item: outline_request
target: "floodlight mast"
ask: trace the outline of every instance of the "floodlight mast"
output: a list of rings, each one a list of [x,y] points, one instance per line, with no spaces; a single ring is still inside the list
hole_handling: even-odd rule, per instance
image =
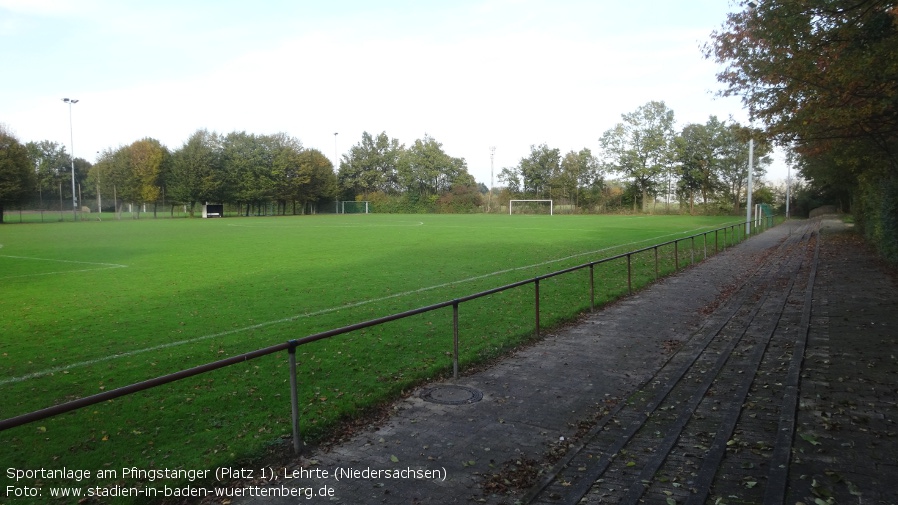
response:
[[[750,106],[749,115],[750,122],[749,135],[749,147],[748,168],[747,191],[746,214],[746,225],[745,234],[747,238],[751,233],[752,209],[753,175],[753,151],[754,147],[752,127],[753,125],[753,110]],[[752,0],[747,4],[752,14],[757,6]]]
[[[790,218],[791,181],[791,164],[788,164],[787,167],[786,192],[786,203],[785,207],[786,219]]]
[[[746,236],[751,235],[752,207],[753,177],[752,175],[753,169],[753,155],[754,145],[753,138],[749,138],[748,176],[746,212],[747,213],[746,220]]]
[[[75,165],[74,163],[75,159],[74,155],[73,136],[72,111],[72,104],[78,103],[78,99],[63,98],[62,100],[69,105],[70,119],[70,141],[72,162],[71,167],[72,192],[73,214],[73,219],[77,221],[77,207],[75,181]]]
[[[491,199],[492,191],[494,184],[494,156],[496,148],[495,146],[491,146],[490,148],[491,172],[490,185],[488,193],[488,212],[492,211],[491,210]]]

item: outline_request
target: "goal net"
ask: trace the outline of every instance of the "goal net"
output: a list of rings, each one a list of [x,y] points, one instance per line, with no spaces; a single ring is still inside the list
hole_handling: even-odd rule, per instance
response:
[[[343,214],[368,214],[370,209],[368,201],[338,201],[338,208],[337,212]]]
[[[509,214],[541,214],[554,215],[554,207],[553,200],[509,200]]]

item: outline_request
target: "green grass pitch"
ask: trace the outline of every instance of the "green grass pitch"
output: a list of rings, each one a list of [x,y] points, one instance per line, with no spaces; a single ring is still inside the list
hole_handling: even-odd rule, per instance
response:
[[[0,242],[0,418],[7,418],[307,335],[443,301],[732,223],[732,217],[618,216],[375,215],[137,220],[1,226]],[[287,353],[279,353],[0,433],[0,459],[6,468],[212,468],[256,456],[291,433]],[[451,374],[452,310],[445,309],[303,346],[298,351],[302,430],[309,440],[323,436],[334,424],[419,383]],[[460,305],[460,361],[463,366],[496,355],[528,339],[533,329],[533,288],[527,286]],[[570,320],[589,306],[588,273],[584,270],[541,282],[541,321],[546,327]],[[625,261],[595,269],[599,302],[626,292]],[[639,284],[654,277],[654,255],[646,253],[636,258]],[[662,270],[671,271],[672,249],[662,250]],[[95,485],[134,485],[133,480],[98,480]],[[681,264],[691,262],[691,253],[681,252]]]

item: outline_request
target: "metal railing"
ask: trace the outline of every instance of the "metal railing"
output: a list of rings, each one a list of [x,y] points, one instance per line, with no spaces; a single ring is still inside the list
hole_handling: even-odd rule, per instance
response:
[[[714,234],[713,248],[715,253],[719,252],[721,245],[720,234],[723,233],[722,249],[745,239],[745,223],[738,223],[705,232],[660,243],[523,280],[458,298],[338,328],[314,334],[184,370],[6,419],[0,421],[0,431],[12,428],[183,379],[286,350],[289,360],[293,440],[293,447],[296,454],[301,451],[297,376],[296,351],[297,347],[317,341],[448,307],[453,307],[453,378],[458,378],[459,336],[459,307],[463,303],[530,284],[534,284],[534,336],[539,338],[540,324],[540,281],[588,268],[589,276],[590,311],[594,311],[596,297],[594,271],[597,265],[625,259],[627,266],[627,293],[633,294],[633,256],[654,250],[654,269],[655,279],[659,279],[659,249],[670,245],[674,246],[674,273],[680,269],[679,244],[690,240],[691,258],[689,264],[695,264],[696,238],[702,237],[703,260],[709,256],[709,235]],[[756,230],[762,230],[772,225],[772,215],[764,218],[759,226],[752,226]]]

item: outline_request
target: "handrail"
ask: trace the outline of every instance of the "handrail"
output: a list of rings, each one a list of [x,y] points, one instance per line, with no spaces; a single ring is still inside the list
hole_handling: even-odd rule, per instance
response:
[[[654,250],[656,278],[658,270],[657,249],[674,243],[676,249],[678,243],[685,240],[692,240],[694,253],[694,238],[701,236],[705,238],[705,257],[707,257],[707,235],[715,232],[715,252],[717,252],[718,232],[724,230],[724,250],[729,242],[725,231],[732,228],[734,241],[739,229],[748,223],[742,222],[634,250],[530,278],[472,294],[398,313],[317,333],[228,358],[161,376],[6,419],[0,421],[0,431],[12,428],[169,383],[285,350],[290,354],[290,375],[293,417],[294,451],[300,452],[299,424],[297,403],[295,349],[299,346],[320,340],[451,306],[453,307],[453,377],[458,378],[458,312],[459,304],[532,283],[535,287],[535,335],[539,336],[539,281],[586,268],[590,268],[590,307],[594,310],[594,292],[593,269],[596,265],[627,258],[628,270],[628,291],[632,294],[631,271],[631,259],[633,255]],[[765,216],[767,228],[772,225],[773,216]],[[679,261],[677,257],[675,271],[679,270]]]

